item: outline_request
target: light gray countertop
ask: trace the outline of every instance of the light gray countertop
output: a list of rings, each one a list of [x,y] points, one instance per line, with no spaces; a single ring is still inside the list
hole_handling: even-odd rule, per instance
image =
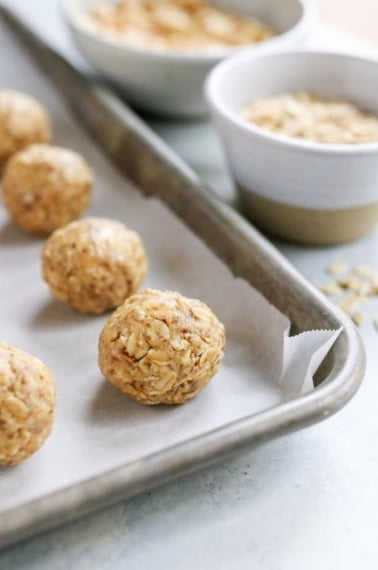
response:
[[[0,570],[56,570],[65,569],[138,570],[148,568],[185,570],[195,568],[225,570],[326,570],[334,568],[376,570],[378,566],[378,378],[378,334],[369,321],[360,328],[368,353],[368,371],[360,391],[346,408],[326,422],[170,484],[151,491],[75,523],[0,553]],[[357,242],[335,248],[311,249],[292,246],[279,246],[297,268],[316,284],[325,281],[325,266],[337,257],[353,265],[364,264],[378,268],[378,232]],[[211,134],[200,125],[188,125],[185,137],[171,126],[158,129],[198,171],[215,185],[225,183],[219,171],[210,171],[193,143],[201,133],[208,137],[208,153],[221,152]],[[17,5],[63,47],[67,47],[67,39],[60,21],[55,0],[12,0],[12,5]],[[378,316],[378,302],[373,301],[366,307],[372,316]]]

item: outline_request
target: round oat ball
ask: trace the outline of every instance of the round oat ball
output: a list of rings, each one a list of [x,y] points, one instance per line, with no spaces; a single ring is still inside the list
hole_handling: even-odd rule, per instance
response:
[[[147,259],[143,245],[138,234],[128,229],[124,224],[113,220],[97,218],[87,218],[70,224],[54,232],[45,243],[42,253],[42,272],[44,280],[48,283],[52,294],[57,299],[70,304],[82,312],[98,314],[118,306],[128,297],[136,292],[147,271]]]
[[[4,172],[2,184],[3,188],[4,203],[14,223],[24,231],[33,234],[47,234],[79,217],[89,204],[93,182],[91,170],[82,157],[76,152],[66,149],[44,145],[31,145],[13,156],[8,162]]]
[[[51,131],[50,120],[45,110],[36,100],[29,96],[19,92],[10,90],[0,90],[0,174],[8,160],[14,153],[33,143],[48,143],[51,138]]]
[[[198,300],[186,298],[175,292],[146,289],[125,301],[110,317],[104,327],[99,340],[99,365],[104,376],[116,387],[129,396],[143,404],[181,404],[194,397],[204,388],[219,369],[224,352],[225,342],[225,334],[224,327],[208,307]]]
[[[55,380],[48,368],[39,360],[26,352],[4,342],[0,342],[0,465],[11,465],[19,463],[28,458],[41,447],[46,439],[51,433],[54,421],[55,407]]]

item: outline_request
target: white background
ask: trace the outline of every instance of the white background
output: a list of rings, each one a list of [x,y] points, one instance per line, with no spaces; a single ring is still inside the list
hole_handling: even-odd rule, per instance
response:
[[[44,535],[0,554],[0,570],[22,569],[35,570],[85,569],[124,570],[157,569],[278,570],[353,569],[376,570],[378,566],[378,412],[378,335],[368,321],[361,329],[368,352],[368,372],[360,391],[349,405],[336,416],[321,424],[209,469],[145,494],[59,530]],[[338,257],[352,264],[366,263],[378,269],[378,234],[343,247],[314,250],[291,246],[280,247],[296,266],[316,284],[325,281],[324,267]],[[65,38],[55,8],[55,0],[12,0],[12,5],[20,5],[55,41],[64,42]],[[167,136],[198,170],[215,180],[218,173],[209,171],[187,139],[172,140],[172,130]],[[378,304],[372,301],[365,310],[373,317],[378,315]],[[340,36],[339,40],[350,49],[354,43]],[[197,131],[193,126],[191,132],[194,140]]]

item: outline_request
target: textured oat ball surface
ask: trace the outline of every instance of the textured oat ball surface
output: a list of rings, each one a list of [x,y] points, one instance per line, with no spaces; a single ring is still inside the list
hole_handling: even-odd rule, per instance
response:
[[[79,217],[89,204],[93,181],[91,170],[82,157],[76,152],[66,149],[44,145],[31,145],[13,156],[8,162],[4,172],[3,181],[3,189],[4,203],[13,221],[24,231],[34,234],[48,234],[58,228],[63,226]]]
[[[51,432],[53,427],[55,407],[55,382],[51,373],[42,362],[29,354],[4,342],[0,342],[0,465],[10,465],[19,463],[29,457],[39,449]]]
[[[10,90],[0,90],[0,174],[8,160],[16,152],[33,143],[46,143],[50,141],[51,135],[51,130],[49,117],[43,107],[36,100],[29,96],[19,92]]]
[[[224,353],[225,339],[224,327],[208,307],[200,301],[184,297],[177,292],[161,291],[146,289],[130,298],[112,314],[106,323],[100,337],[99,346],[99,363],[102,373],[112,384],[131,397],[144,404],[181,404],[192,398],[206,386],[218,370]]]
[[[54,297],[73,306],[83,312],[97,314],[118,306],[129,296],[135,292],[145,276],[147,269],[147,258],[139,235],[117,221],[98,218],[87,218],[70,224],[54,232],[46,242],[42,252],[42,270],[43,278],[47,282]]]

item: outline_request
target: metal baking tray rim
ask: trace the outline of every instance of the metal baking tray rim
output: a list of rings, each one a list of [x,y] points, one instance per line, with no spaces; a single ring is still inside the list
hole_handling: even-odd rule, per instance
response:
[[[334,370],[329,378],[311,393],[243,419],[238,420],[210,432],[133,462],[127,465],[116,468],[104,474],[35,500],[24,506],[13,509],[2,516],[4,520],[0,547],[68,522],[79,516],[85,515],[146,490],[193,471],[199,468],[208,466],[223,458],[292,432],[326,418],[337,411],[347,403],[357,390],[363,377],[365,369],[365,354],[358,334],[349,319],[340,313],[338,317],[343,327],[342,335],[350,347],[348,354],[340,370]]]

